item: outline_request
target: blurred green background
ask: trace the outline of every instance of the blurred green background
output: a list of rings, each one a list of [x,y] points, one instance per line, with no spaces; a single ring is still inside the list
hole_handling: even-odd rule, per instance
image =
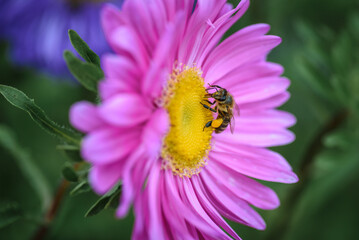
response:
[[[297,123],[292,129],[298,138],[289,146],[274,148],[288,160],[301,179],[299,183],[292,185],[266,183],[279,194],[282,204],[278,209],[271,211],[259,211],[267,222],[267,230],[259,231],[240,225],[231,224],[243,239],[276,239],[355,239],[359,234],[359,135],[358,117],[359,113],[359,2],[354,0],[333,1],[323,0],[252,0],[250,8],[242,19],[232,28],[228,34],[248,25],[263,22],[271,25],[270,34],[281,36],[284,42],[269,55],[269,60],[283,65],[285,69],[284,75],[291,79],[292,83],[290,90],[292,97],[282,108],[294,114],[297,118]],[[56,150],[57,140],[49,136],[34,123],[24,111],[14,108],[0,96],[0,213],[7,213],[0,215],[0,239],[31,239],[38,228],[43,212],[39,195],[34,189],[27,172],[22,163],[31,159],[34,167],[39,169],[43,176],[43,194],[54,194],[61,180],[61,170],[67,160],[64,154]],[[16,87],[24,92],[38,104],[54,121],[68,125],[68,109],[74,102],[84,99],[95,99],[93,95],[71,81],[63,79],[54,79],[30,69],[16,67],[8,61],[8,49],[9,43],[3,41],[0,45],[0,83]],[[114,218],[114,210],[106,210],[95,216],[84,218],[84,214],[98,198],[94,193],[89,192],[72,197],[67,194],[56,217],[50,227],[46,239],[129,239],[132,231],[133,217],[131,213],[126,219],[120,220]],[[17,218],[8,211],[9,207],[14,212],[20,212],[23,217]]]

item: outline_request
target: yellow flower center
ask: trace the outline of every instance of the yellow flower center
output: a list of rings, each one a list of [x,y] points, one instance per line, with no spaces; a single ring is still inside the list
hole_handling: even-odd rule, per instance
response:
[[[182,67],[184,68],[174,70],[169,80],[163,96],[164,106],[168,110],[170,121],[170,128],[168,133],[164,139],[162,150],[163,165],[166,169],[170,168],[176,175],[189,177],[200,172],[201,168],[206,164],[208,153],[211,147],[210,143],[211,141],[213,128],[204,128],[205,124],[213,119],[212,113],[200,104],[205,94],[204,80],[201,76],[201,72],[196,68]]]

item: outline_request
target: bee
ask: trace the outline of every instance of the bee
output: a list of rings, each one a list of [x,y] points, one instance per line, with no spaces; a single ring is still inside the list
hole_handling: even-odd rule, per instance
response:
[[[233,97],[226,89],[221,87],[217,85],[213,85],[209,84],[209,86],[206,90],[207,94],[204,97],[204,101],[211,105],[215,105],[215,107],[213,108],[201,102],[204,108],[208,109],[213,112],[218,114],[216,119],[208,122],[203,128],[203,130],[208,127],[212,126],[217,134],[222,132],[226,129],[229,124],[230,126],[230,130],[233,135],[235,125],[235,121],[234,116],[237,115],[239,116],[240,111],[238,106],[235,102]],[[207,99],[212,98],[215,100],[211,102]],[[215,89],[215,92],[211,93],[208,92]]]

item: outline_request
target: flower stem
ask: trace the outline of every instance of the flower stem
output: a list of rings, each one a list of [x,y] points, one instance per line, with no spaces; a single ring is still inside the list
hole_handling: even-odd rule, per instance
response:
[[[64,179],[60,184],[57,190],[54,198],[50,207],[45,215],[44,220],[42,226],[41,224],[33,237],[33,240],[43,240],[46,235],[50,226],[58,211],[62,201],[65,193],[67,189],[70,184],[67,180]]]
[[[269,233],[266,238],[268,240],[278,240],[284,238],[289,228],[291,223],[291,219],[294,214],[294,210],[298,203],[301,195],[306,188],[310,179],[310,174],[315,158],[320,151],[323,147],[322,139],[326,135],[341,125],[348,116],[350,112],[343,110],[336,113],[323,127],[317,134],[313,139],[306,152],[300,166],[298,173],[300,180],[291,191],[282,207],[280,218],[277,219],[276,224]]]

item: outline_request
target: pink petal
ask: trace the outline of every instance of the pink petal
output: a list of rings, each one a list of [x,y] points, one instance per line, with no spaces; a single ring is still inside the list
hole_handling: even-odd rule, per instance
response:
[[[169,208],[173,211],[180,217],[178,218],[183,218],[198,229],[208,235],[218,235],[216,230],[211,227],[210,225],[206,224],[198,214],[196,210],[191,207],[184,199],[180,197],[180,190],[175,182],[175,179],[182,186],[183,179],[179,179],[179,176],[173,176],[172,170],[165,170],[165,184],[164,184],[166,195],[168,199],[168,205],[163,207]],[[173,206],[178,206],[174,209]]]
[[[222,239],[230,239],[219,227],[210,217],[203,208],[200,201],[198,199],[192,185],[189,180],[188,178],[183,178],[183,183],[181,187],[183,188],[179,190],[182,191],[182,197],[187,199],[189,205],[190,205],[195,209],[197,213],[202,219],[202,221],[206,222],[207,224],[217,231],[216,237]],[[178,180],[177,184],[181,184],[181,183],[178,178],[177,180]]]
[[[127,131],[111,128],[106,128],[92,132],[83,139],[81,152],[84,159],[92,163],[97,164],[107,164],[115,161],[119,161],[126,156],[138,145],[139,141],[140,133],[139,129],[132,129]]]
[[[106,101],[116,96],[117,95],[125,93],[138,93],[139,91],[138,89],[134,89],[134,87],[129,85],[126,81],[122,80],[114,79],[110,78],[106,78],[106,79],[100,82],[98,86],[102,101]]]
[[[103,31],[108,42],[114,30],[118,27],[124,24],[124,21],[121,16],[120,11],[117,7],[111,4],[105,4],[105,5],[102,10],[101,15],[101,20]]]
[[[117,126],[124,127],[129,127],[137,125],[142,123],[148,119],[151,115],[152,110],[146,103],[140,95],[131,93],[123,93],[105,101],[104,104],[100,107],[99,111],[103,119],[109,123]]]
[[[212,204],[212,202],[211,204],[203,191],[205,191],[206,190],[202,189],[200,181],[201,181],[198,176],[192,176],[191,181],[196,192],[199,200],[201,203],[203,207],[210,216],[216,223],[217,225],[221,227],[235,239],[241,239],[236,233],[227,223],[218,212]]]
[[[271,189],[241,174],[231,170],[227,168],[222,167],[214,161],[210,161],[206,169],[213,180],[215,178],[219,188],[224,189],[231,192],[231,194],[237,198],[243,199],[256,207],[264,209],[274,209],[278,207],[280,203],[278,197],[275,192]]]
[[[152,168],[149,175],[147,189],[148,187],[148,199],[147,197],[149,208],[149,239],[163,239],[163,233],[165,232],[163,228],[164,224],[162,220],[162,216],[160,202],[160,194],[161,194],[159,186],[159,173],[161,170],[160,166],[161,162],[157,161]]]
[[[207,194],[207,196],[215,206],[217,210],[228,213],[231,220],[238,221],[254,228],[262,230],[265,229],[265,223],[261,216],[254,210],[243,200],[234,196],[228,191],[225,189],[221,188],[217,185],[217,181],[214,181],[208,174],[207,176],[207,171],[202,171],[200,175],[202,181],[203,189]]]
[[[83,132],[89,132],[101,127],[104,123],[102,119],[99,116],[97,109],[97,107],[91,103],[85,101],[81,101],[81,102],[76,103],[71,107],[69,115],[70,121],[73,126],[79,130]]]
[[[243,83],[239,83],[236,87],[231,89],[231,93],[234,97],[238,105],[240,105],[244,103],[253,102],[269,98],[285,91],[289,87],[290,83],[288,79],[280,77],[268,78],[264,78],[258,79],[248,82]]]
[[[232,134],[230,133],[228,129],[220,134],[220,140],[224,142],[230,143],[241,144],[252,146],[261,147],[271,147],[285,145],[290,143],[295,140],[295,135],[291,131],[284,129],[280,128],[268,129],[245,129],[241,128],[240,130],[236,131]]]
[[[249,156],[249,157],[261,159],[261,161],[266,161],[271,165],[279,165],[280,167],[281,168],[286,169],[291,171],[292,169],[290,165],[283,156],[282,156],[278,153],[265,148],[262,148],[250,146],[243,144],[234,143],[234,142],[230,144],[229,143],[224,141],[219,137],[216,136],[215,141],[215,145],[213,149],[214,151],[234,153],[239,155],[242,156]]]
[[[233,13],[233,10],[220,18],[213,24],[216,27],[206,32],[207,37],[209,37],[209,34],[213,35],[209,38],[210,42],[208,45],[204,45],[206,49],[204,51],[198,63],[202,65],[203,63],[209,55],[215,45],[213,44],[218,44],[219,40],[223,37],[223,35],[228,29],[228,22],[229,24],[228,18],[231,16],[228,14]],[[225,40],[220,44],[221,47],[229,45],[237,46],[233,43],[241,42],[249,38],[257,37],[265,34],[270,30],[270,26],[266,24],[256,24],[244,28],[233,34]],[[235,17],[240,17],[244,14],[247,9],[249,5],[249,1],[245,4],[244,4],[237,13]],[[225,43],[227,45],[221,45]],[[240,4],[242,4],[243,0]]]
[[[149,191],[145,191],[142,196],[135,199],[134,207],[133,208],[134,214],[136,217],[134,223],[134,225],[132,235],[132,239],[140,240],[141,239],[146,239],[147,237],[145,229],[146,225],[148,225],[148,205],[146,200],[147,192]]]
[[[168,22],[167,15],[166,11],[165,2],[161,0],[154,0],[153,3],[145,5],[144,8],[148,9],[150,13],[151,18],[151,22],[153,26],[153,30],[158,40],[158,37],[161,36],[165,28],[166,23]]]
[[[178,239],[196,239],[191,236],[186,224],[184,215],[188,215],[189,209],[180,201],[177,190],[172,190],[172,193],[169,193],[168,187],[172,189],[176,187],[170,183],[171,182],[166,181],[166,170],[161,172],[160,179],[161,197],[161,201],[163,214],[165,219],[168,223],[168,231],[171,231],[173,238]],[[173,206],[178,206],[174,209]],[[182,209],[179,212],[178,209]]]
[[[89,181],[92,187],[95,191],[98,194],[104,195],[102,194],[104,194],[113,188],[120,179],[120,178],[122,174],[123,166],[122,162],[115,162],[117,163],[113,163],[104,165],[94,165],[91,169],[89,175]]]
[[[139,195],[143,187],[144,182],[148,175],[150,169],[155,159],[152,159],[147,156],[146,151],[143,145],[140,145],[132,154],[127,161],[124,167],[123,184],[122,193],[120,201],[120,205],[116,212],[116,216],[121,218],[125,216],[128,212],[131,204],[134,198]]]
[[[285,91],[285,92],[277,94],[277,95],[270,97],[266,99],[259,100],[254,102],[242,103],[241,105],[241,109],[259,110],[264,109],[269,109],[276,108],[281,106],[286,102],[287,102],[290,96],[289,92]]]
[[[138,69],[130,58],[112,54],[108,54],[102,57],[103,68],[105,73],[105,79],[99,83],[99,90],[102,100],[105,101],[113,97],[118,94],[125,93],[139,93],[140,78]]]
[[[226,74],[243,65],[260,60],[263,61],[270,50],[277,46],[281,41],[280,37],[274,36],[267,35],[258,37],[244,40],[237,43],[238,46],[228,45],[223,45],[223,47],[217,47],[211,54],[206,61],[203,66],[203,70],[205,79],[209,82],[213,82],[222,77]]]
[[[162,144],[162,140],[165,135],[168,131],[169,127],[169,118],[166,110],[160,108],[155,111],[152,115],[152,116],[144,128],[142,136],[142,141],[146,147],[149,156],[156,158],[159,158],[160,156]]]
[[[111,54],[107,54],[102,57],[102,61],[103,69],[105,73],[105,77],[108,78],[115,79],[119,81],[122,81],[126,84],[133,89],[134,89],[138,88],[139,82],[139,72],[136,65],[131,59],[118,55]]]
[[[203,36],[206,31],[210,26],[203,24],[203,23],[208,21],[213,22],[218,14],[226,3],[226,1],[220,0],[216,1],[198,0],[194,10],[189,20],[184,38],[181,42],[178,59],[180,63],[184,63],[189,65],[195,62],[196,58],[203,43]]]
[[[142,92],[146,95],[152,97],[152,99],[157,98],[160,96],[162,90],[165,85],[170,73],[172,67],[175,60],[175,53],[178,46],[180,36],[183,32],[184,26],[183,21],[184,13],[180,11],[176,16],[173,24],[168,24],[166,29],[161,38],[153,54],[153,60],[150,65],[148,73],[144,79],[142,85]]]
[[[149,61],[147,52],[143,45],[143,42],[139,38],[136,33],[132,28],[125,26],[120,26],[115,29],[109,37],[109,43],[118,54],[123,54],[130,58],[132,57],[136,62],[139,69],[143,71],[146,71]]]
[[[226,3],[221,10],[218,16],[219,17],[223,16],[224,15],[230,11],[233,10],[233,5],[230,3]]]
[[[214,82],[210,84],[215,84],[228,89],[229,90],[236,87],[237,85],[241,83],[253,81],[260,78],[273,77],[278,77],[283,74],[284,69],[281,65],[273,63],[261,61],[257,62],[237,68],[223,76],[223,77]],[[209,79],[205,79],[206,81]]]
[[[228,153],[222,152],[216,152],[212,151],[210,154],[210,158],[220,164],[235,171],[246,175],[252,177],[268,181],[287,183],[294,183],[298,181],[298,177],[291,171],[281,165],[277,164],[275,165],[269,162],[265,161],[261,161],[261,159],[256,158],[248,156],[241,156],[237,154]]]
[[[229,4],[225,2],[220,12],[214,11],[209,12],[217,14],[209,17],[206,16],[207,20],[206,21],[208,26],[205,26],[200,33],[200,31],[188,31],[191,32],[197,32],[196,35],[200,37],[193,38],[198,42],[190,47],[197,46],[191,52],[191,57],[188,59],[184,58],[183,54],[180,53],[179,61],[188,62],[188,64],[195,63],[199,66],[202,66],[204,60],[213,49],[219,42],[225,32],[244,14],[247,9],[249,5],[249,1],[243,0],[234,8]],[[184,52],[188,48],[183,44]],[[217,3],[216,8],[217,8],[221,4]],[[204,1],[204,5],[208,3]],[[204,20],[199,20],[202,22]]]
[[[235,117],[236,119],[236,131],[240,132],[244,129],[251,129],[255,130],[264,129],[276,129],[285,128],[293,126],[296,122],[296,118],[291,114],[287,112],[278,110],[273,110],[251,111],[243,110],[240,112],[240,116]]]
[[[142,41],[145,47],[148,52],[152,51],[153,47],[156,46],[158,38],[158,34],[156,31],[156,26],[157,22],[152,19],[150,6],[159,7],[156,3],[152,1],[151,3],[140,1],[142,0],[133,0],[131,1],[126,1],[123,6],[122,10],[131,28],[135,30]],[[155,13],[160,14],[159,9]],[[164,22],[164,19],[161,20]]]

